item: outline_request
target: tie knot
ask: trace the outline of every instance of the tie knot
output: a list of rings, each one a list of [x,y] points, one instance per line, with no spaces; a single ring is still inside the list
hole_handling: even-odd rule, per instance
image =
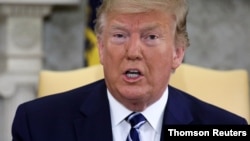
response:
[[[127,118],[126,116],[125,120],[130,123],[133,128],[139,129],[146,121],[145,117],[140,113],[136,112],[131,113]]]

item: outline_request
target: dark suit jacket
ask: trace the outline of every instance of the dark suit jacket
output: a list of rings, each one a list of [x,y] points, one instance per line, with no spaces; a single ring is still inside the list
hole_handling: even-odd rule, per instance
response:
[[[112,141],[112,133],[110,115],[109,104],[106,91],[106,86],[104,80],[101,80],[92,84],[85,86],[66,92],[37,99],[20,105],[17,110],[13,123],[12,129],[13,141]],[[247,124],[245,119],[201,101],[181,91],[169,86],[169,95],[167,104],[164,115],[163,127],[170,124],[186,125],[193,124]]]

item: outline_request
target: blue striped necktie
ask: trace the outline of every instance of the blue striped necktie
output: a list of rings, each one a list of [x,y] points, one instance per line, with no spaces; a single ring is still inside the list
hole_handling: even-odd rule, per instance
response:
[[[139,129],[146,121],[145,117],[140,113],[136,112],[131,113],[127,118],[126,116],[125,120],[131,124],[131,129],[127,138],[126,141],[140,141]]]

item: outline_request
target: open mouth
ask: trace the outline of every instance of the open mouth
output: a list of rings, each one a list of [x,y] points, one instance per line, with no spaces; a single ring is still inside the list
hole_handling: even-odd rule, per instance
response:
[[[142,75],[140,71],[135,69],[130,69],[132,70],[127,70],[125,73],[125,75],[129,78],[137,78]]]

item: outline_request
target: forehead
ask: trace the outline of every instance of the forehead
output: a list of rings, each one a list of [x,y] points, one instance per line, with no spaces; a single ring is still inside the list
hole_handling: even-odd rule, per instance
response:
[[[118,26],[126,28],[135,27],[143,28],[164,27],[172,27],[176,22],[175,18],[173,15],[173,14],[164,13],[159,11],[149,11],[151,12],[132,13],[121,13],[113,12],[108,14],[107,17],[107,26],[112,27]]]

